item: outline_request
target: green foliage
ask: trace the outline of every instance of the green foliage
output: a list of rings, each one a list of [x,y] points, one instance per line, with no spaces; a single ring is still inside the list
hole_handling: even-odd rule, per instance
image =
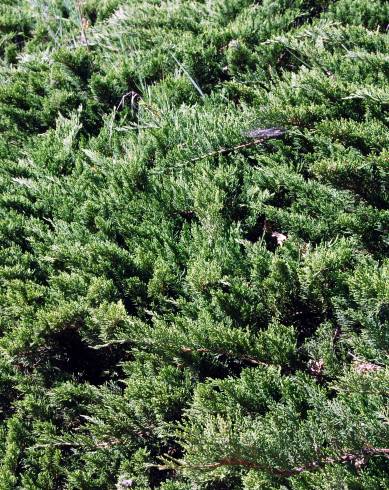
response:
[[[4,1],[0,6],[0,245],[0,489],[214,489],[388,489],[388,454],[389,244],[388,173],[388,5],[381,1],[235,0],[192,1],[62,0]],[[246,134],[250,129],[284,127],[284,136],[253,143]]]

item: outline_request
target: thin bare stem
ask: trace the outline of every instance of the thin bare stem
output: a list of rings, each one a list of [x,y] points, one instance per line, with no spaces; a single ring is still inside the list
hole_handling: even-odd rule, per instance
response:
[[[384,448],[365,447],[356,452],[347,452],[337,457],[328,457],[312,461],[289,469],[275,468],[265,465],[265,464],[238,458],[224,458],[214,463],[193,465],[184,465],[178,461],[178,464],[189,469],[207,470],[211,470],[227,466],[239,466],[264,471],[272,475],[287,478],[295,476],[305,472],[314,472],[329,464],[342,464],[351,463],[358,467],[366,464],[371,457],[378,456],[383,456],[389,459],[389,448]],[[167,466],[159,466],[159,469],[167,469]]]
[[[86,31],[89,26],[89,21],[83,15],[83,0],[77,0],[76,2],[76,6],[79,17],[80,27],[81,32],[80,34],[80,38],[81,44],[85,45],[89,50],[89,45],[86,33]]]
[[[249,363],[255,365],[269,366],[270,365],[253,357],[245,355],[240,356],[226,351],[213,351],[209,349],[203,348],[196,348],[182,347],[181,350],[184,353],[190,353],[194,352],[199,353],[208,353],[216,355],[223,355],[227,357],[241,360]]]

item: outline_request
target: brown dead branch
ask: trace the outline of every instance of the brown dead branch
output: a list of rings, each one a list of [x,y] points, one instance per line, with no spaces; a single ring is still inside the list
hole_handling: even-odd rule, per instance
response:
[[[265,464],[238,458],[224,458],[214,463],[193,465],[184,465],[178,462],[181,467],[185,467],[189,469],[207,470],[211,470],[227,466],[238,466],[266,472],[274,476],[286,478],[292,477],[300,474],[304,472],[315,472],[329,464],[344,464],[349,463],[358,468],[366,464],[371,457],[382,456],[389,458],[389,448],[384,448],[365,447],[356,452],[347,452],[339,456],[322,458],[288,469],[276,468],[265,465]],[[159,466],[159,469],[167,469],[167,466]]]

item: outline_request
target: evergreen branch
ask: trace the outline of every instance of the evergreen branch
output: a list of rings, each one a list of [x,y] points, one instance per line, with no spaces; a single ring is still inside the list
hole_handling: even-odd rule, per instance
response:
[[[246,143],[243,143],[232,147],[226,148],[222,148],[194,158],[185,163],[193,162],[212,156],[225,154],[245,148],[253,146],[260,144],[269,139],[274,138],[278,138],[283,136],[286,131],[282,128],[273,127],[273,128],[260,129],[260,128],[252,130],[246,133],[246,135],[254,139]]]
[[[218,149],[199,156],[186,161],[183,163],[191,163],[196,162],[203,159],[214,156],[219,156],[227,154],[244,148],[248,148],[262,143],[268,138],[260,138],[249,142],[240,144],[232,147]]]
[[[56,447],[63,448],[70,447],[68,448],[76,447],[80,447],[84,446],[80,443],[74,442],[64,442],[60,441],[62,442],[53,442],[42,444],[36,444],[31,448],[34,449],[40,449]]]
[[[102,344],[100,344],[92,346],[90,348],[95,350],[99,350],[109,348],[113,346],[123,345],[126,344],[131,343],[131,340],[129,339],[115,339]]]
[[[251,147],[263,142],[266,139],[256,139],[256,140],[241,144],[232,147],[226,148],[222,148],[215,150],[213,150],[205,154],[192,158],[174,166],[175,167],[170,167],[166,168],[161,171],[151,171],[150,174],[161,174],[165,170],[169,170],[185,166],[187,164],[193,163],[204,159],[209,157],[225,155],[240,149]]]
[[[271,365],[271,364],[261,361],[253,357],[245,355],[241,356],[236,356],[229,352],[225,351],[212,351],[211,349],[203,348],[198,348],[182,347],[181,350],[184,353],[209,353],[215,355],[223,355],[229,358],[239,359],[237,360],[245,361],[254,365],[258,365],[267,366]]]
[[[383,456],[389,459],[389,448],[378,448],[364,447],[359,451],[354,453],[348,452],[337,457],[329,457],[309,462],[300,466],[297,466],[290,469],[273,468],[264,464],[238,458],[224,458],[215,463],[192,465],[184,465],[180,462],[171,458],[172,461],[177,462],[188,469],[211,470],[221,467],[232,466],[238,466],[266,472],[274,476],[286,478],[292,477],[300,474],[304,472],[315,472],[330,464],[342,464],[351,463],[358,467],[367,463],[370,457],[379,456]],[[168,466],[157,466],[161,470],[168,469]]]
[[[48,443],[42,444],[37,444],[32,447],[35,449],[40,449],[52,447],[65,448],[82,447],[86,447],[86,444],[81,443],[73,441],[73,442],[60,441],[56,442],[53,441]],[[101,449],[105,449],[119,444],[122,442],[116,438],[112,438],[105,441],[97,441],[91,446]]]
[[[187,164],[196,162],[204,159],[209,157],[225,155],[241,149],[252,147],[262,143],[269,139],[274,138],[278,138],[284,135],[285,130],[281,128],[270,128],[266,129],[256,129],[248,132],[245,134],[254,140],[227,148],[220,148],[190,159],[183,162],[175,166],[174,168],[181,167]],[[151,174],[160,173],[162,172],[158,172],[152,171]]]

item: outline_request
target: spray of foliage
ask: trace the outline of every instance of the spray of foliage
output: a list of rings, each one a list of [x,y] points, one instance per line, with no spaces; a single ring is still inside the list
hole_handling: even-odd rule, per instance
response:
[[[0,244],[0,490],[46,490],[161,489],[166,490],[389,489],[389,264],[388,260],[389,72],[388,3],[378,0],[197,0],[2,0],[0,7]]]

